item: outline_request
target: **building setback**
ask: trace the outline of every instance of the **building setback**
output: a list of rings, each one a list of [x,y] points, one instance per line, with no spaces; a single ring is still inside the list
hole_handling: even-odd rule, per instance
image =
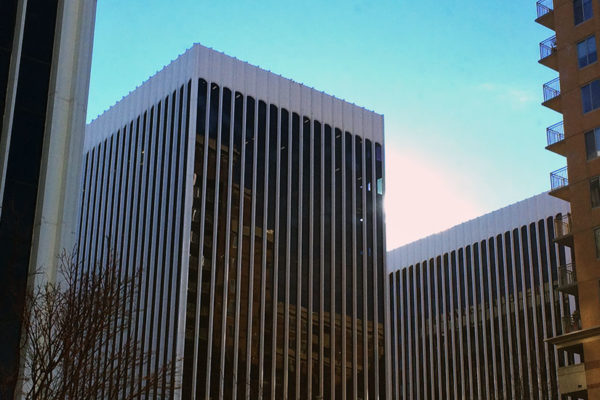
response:
[[[467,222],[445,231],[388,252],[388,282],[390,289],[391,335],[393,398],[401,399],[557,399],[557,368],[572,362],[573,357],[558,352],[544,340],[571,329],[568,321],[561,321],[561,312],[575,309],[574,300],[558,290],[558,286],[569,286],[569,271],[560,267],[569,264],[571,257],[570,249],[554,243],[556,217],[561,218],[569,212],[568,203],[551,197],[544,193]]]
[[[87,129],[80,236],[80,258],[88,263],[106,260],[111,250],[118,254],[125,274],[140,266],[140,290],[134,301],[144,311],[135,316],[130,329],[154,355],[143,367],[153,369],[163,360],[176,360],[181,387],[165,397],[198,398],[389,398],[389,370],[386,350],[385,276],[385,229],[383,215],[383,117],[197,44],[92,122]]]
[[[0,5],[0,294],[0,319],[3,324],[0,330],[0,398],[12,398],[19,364],[20,331],[26,286],[29,272],[44,272],[38,278],[53,280],[56,274],[56,259],[61,250],[72,248],[76,242],[77,216],[74,212],[79,200],[80,170],[87,103],[96,5],[96,0],[1,0]]]
[[[561,394],[575,398],[600,399],[600,180],[600,67],[597,50],[600,33],[600,3],[590,0],[538,0],[537,5],[537,22],[555,32],[540,44],[540,64],[558,72],[559,76],[543,85],[544,100],[543,105],[561,114],[560,120],[547,128],[547,149],[566,158],[566,166],[551,173],[551,195],[570,202],[572,214],[564,217],[561,241],[572,248],[573,256],[572,268],[575,287],[569,293],[577,303],[577,308],[573,314],[569,310],[562,316],[573,321],[574,329],[552,339],[552,343],[562,352],[579,355],[575,362],[566,365],[559,370]]]

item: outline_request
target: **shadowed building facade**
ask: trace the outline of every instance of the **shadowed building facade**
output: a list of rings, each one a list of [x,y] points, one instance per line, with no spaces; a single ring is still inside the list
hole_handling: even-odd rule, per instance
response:
[[[562,319],[561,315],[575,309],[577,303],[564,291],[573,290],[570,248],[554,243],[556,223],[569,213],[569,204],[544,193],[464,223],[445,231],[388,252],[392,343],[393,389],[395,399],[559,399],[558,370],[577,358],[557,351],[545,340],[572,330],[572,321]]]
[[[383,216],[384,164],[382,116],[199,45],[194,46],[91,123],[87,129],[80,236],[80,258],[86,262],[106,259],[112,249],[119,255],[125,275],[140,266],[140,291],[133,300],[143,311],[132,320],[131,332],[141,339],[145,350],[154,352],[143,368],[156,368],[160,361],[176,359],[180,388],[165,397],[271,399],[294,398],[389,398],[389,372],[386,345],[385,229]]]
[[[40,272],[40,279],[54,280],[56,257],[63,248],[71,249],[75,244],[77,225],[76,209],[79,200],[80,170],[87,103],[96,5],[96,0],[1,0],[0,5],[0,294],[0,344],[0,398],[12,398],[19,363],[18,359],[22,313],[28,273],[35,271]]]

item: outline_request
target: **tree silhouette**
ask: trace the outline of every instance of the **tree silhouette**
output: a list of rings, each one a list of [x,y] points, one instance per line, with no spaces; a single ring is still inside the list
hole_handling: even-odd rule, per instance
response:
[[[167,361],[153,372],[146,373],[145,363],[152,359],[152,354],[142,348],[141,342],[130,328],[132,319],[140,310],[131,300],[137,292],[138,272],[125,277],[117,261],[113,255],[105,262],[85,268],[76,261],[75,255],[63,252],[58,261],[58,274],[57,283],[47,283],[37,286],[26,295],[22,345],[23,372],[19,379],[19,389],[24,399],[133,399],[152,396],[164,397],[173,390],[174,360]]]

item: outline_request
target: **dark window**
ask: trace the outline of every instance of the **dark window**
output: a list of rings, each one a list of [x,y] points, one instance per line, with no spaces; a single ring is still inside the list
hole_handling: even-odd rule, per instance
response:
[[[597,54],[596,47],[595,36],[591,36],[577,44],[578,63],[580,68],[584,67],[592,63],[597,61]]]
[[[592,14],[592,0],[574,0],[573,2],[574,20],[574,24],[577,25],[591,18]]]
[[[592,208],[600,206],[600,177],[595,177],[590,180],[590,192],[591,204]]]
[[[600,156],[600,128],[596,128],[593,130],[585,133],[585,139],[586,151],[587,159],[590,160],[596,158]]]
[[[582,100],[582,108],[584,113],[594,110],[600,107],[600,80],[595,80],[581,88]]]
[[[597,258],[600,258],[600,227],[595,229],[594,228],[595,244],[596,250],[596,254]]]

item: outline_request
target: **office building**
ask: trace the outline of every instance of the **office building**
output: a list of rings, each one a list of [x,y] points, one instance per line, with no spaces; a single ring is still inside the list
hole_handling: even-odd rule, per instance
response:
[[[163,360],[175,359],[180,387],[162,397],[201,398],[280,399],[389,398],[389,354],[386,350],[385,273],[385,230],[383,214],[383,116],[325,94],[197,44],[88,125],[86,135],[79,257],[86,263],[105,260],[111,251],[116,251],[126,274],[141,267],[139,292],[135,300],[143,311],[134,317],[131,328],[153,356],[143,364],[151,371]]]
[[[570,294],[576,298],[578,307],[575,314],[563,317],[576,319],[575,330],[553,338],[552,342],[559,350],[569,354],[578,354],[582,357],[576,362],[561,369],[561,392],[574,398],[600,399],[600,185],[599,181],[600,169],[600,65],[597,61],[597,42],[600,35],[600,3],[590,0],[539,0],[537,4],[537,22],[556,33],[540,43],[540,64],[558,72],[559,76],[543,86],[544,96],[543,105],[561,114],[561,121],[547,128],[548,145],[546,149],[565,157],[567,166],[551,173],[551,195],[570,202],[572,214],[564,217],[561,242],[572,248],[576,288]]]
[[[12,398],[18,365],[19,339],[23,304],[28,272],[43,272],[42,276],[52,280],[55,275],[56,256],[64,248],[72,248],[76,243],[77,217],[71,210],[77,209],[81,159],[89,83],[92,43],[96,5],[96,0],[2,0],[0,4],[0,256],[0,319],[3,324],[0,334],[1,349],[0,354],[0,398]]]
[[[389,252],[388,257],[388,283],[390,287],[390,307],[393,399],[558,399],[558,370],[575,359],[557,351],[544,340],[572,330],[571,320],[562,320],[560,316],[576,307],[574,299],[559,289],[573,288],[569,266],[572,261],[570,248],[555,243],[555,223],[569,214],[569,204],[544,193],[482,216]]]

